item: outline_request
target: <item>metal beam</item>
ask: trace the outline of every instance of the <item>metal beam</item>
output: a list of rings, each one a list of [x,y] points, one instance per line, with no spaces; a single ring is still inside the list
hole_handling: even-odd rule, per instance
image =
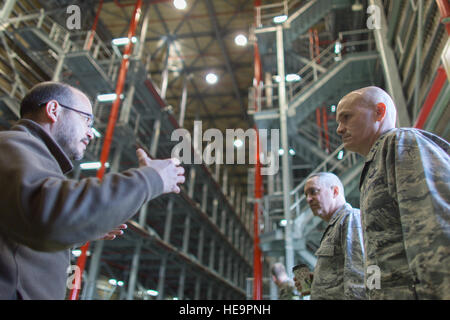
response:
[[[227,70],[231,78],[233,90],[241,108],[242,113],[244,117],[244,119],[249,120],[248,114],[247,114],[245,105],[241,95],[240,94],[239,86],[233,68],[232,69],[230,58],[223,40],[219,24],[216,17],[216,13],[213,4],[211,0],[205,0],[205,4],[208,10],[211,22],[214,28],[219,45],[223,55]]]
[[[387,90],[393,99],[397,109],[399,122],[399,126],[404,127],[410,126],[411,122],[408,114],[406,102],[402,87],[402,84],[398,68],[393,49],[389,45],[387,36],[388,28],[383,4],[381,0],[369,0],[369,4],[378,8],[379,8],[380,28],[375,28],[374,31],[377,48],[380,54],[381,59],[386,82]]]

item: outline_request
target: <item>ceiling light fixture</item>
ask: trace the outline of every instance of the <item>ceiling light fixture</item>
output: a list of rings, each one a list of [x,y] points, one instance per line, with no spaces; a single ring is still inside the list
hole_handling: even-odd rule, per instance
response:
[[[301,79],[300,75],[296,74],[287,74],[285,79],[286,79],[287,82],[297,82],[301,80]]]
[[[97,96],[97,100],[100,102],[111,102],[116,100],[117,95],[114,93],[109,93],[107,94],[101,94]],[[122,98],[123,100],[124,96],[122,93],[120,96],[121,100]]]
[[[234,146],[237,148],[239,148],[243,146],[243,141],[239,139],[236,139],[234,142]]]
[[[279,15],[281,16],[277,16],[273,18],[273,22],[277,24],[280,24],[284,22],[288,19],[288,16],[286,15]]]
[[[129,42],[129,38],[125,37],[121,38],[116,38],[112,40],[112,44],[116,46],[120,46],[127,45]],[[136,43],[137,42],[137,38],[133,36],[131,39],[132,43]]]
[[[246,45],[248,41],[246,36],[242,34],[238,34],[235,38],[234,40],[236,45],[241,46],[246,46]]]
[[[100,169],[101,165],[101,162],[85,162],[80,164],[80,169],[83,170],[89,170]],[[106,169],[107,168],[109,168],[109,164],[107,161],[105,164]]]
[[[205,78],[207,82],[208,83],[212,85],[213,84],[217,83],[218,79],[217,75],[213,73],[208,73]]]
[[[187,5],[186,1],[184,0],[174,0],[173,3],[174,7],[179,10],[183,10],[186,9]]]
[[[360,0],[356,0],[356,1],[352,6],[352,11],[356,12],[359,11],[363,10],[363,5],[358,1]]]

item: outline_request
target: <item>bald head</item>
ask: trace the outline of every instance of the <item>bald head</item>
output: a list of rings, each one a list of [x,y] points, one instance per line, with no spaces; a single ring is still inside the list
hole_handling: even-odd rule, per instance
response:
[[[356,152],[364,156],[367,155],[376,139],[385,132],[395,127],[396,119],[396,109],[392,98],[383,90],[374,86],[359,89],[351,92],[342,98],[338,105],[337,110],[336,119],[338,123],[337,133],[342,136],[344,147],[348,150]]]
[[[342,99],[343,101],[346,97],[356,99],[360,104],[365,106],[369,108],[376,108],[377,105],[381,103],[386,106],[386,115],[383,120],[384,125],[390,129],[395,127],[397,113],[395,105],[392,99],[388,93],[382,89],[373,85],[368,87],[362,88],[354,91],[350,93]]]

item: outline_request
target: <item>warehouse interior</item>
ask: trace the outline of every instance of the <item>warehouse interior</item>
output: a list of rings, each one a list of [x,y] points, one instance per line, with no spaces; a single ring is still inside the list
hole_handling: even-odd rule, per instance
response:
[[[135,150],[138,144],[153,158],[169,158],[179,141],[171,136],[175,130],[191,137],[193,153],[201,154],[208,144],[208,139],[195,140],[196,133],[216,128],[225,137],[228,130],[266,129],[279,134],[278,148],[263,151],[280,165],[278,173],[255,179],[258,169],[248,156],[245,163],[183,163],[187,178],[179,194],[164,195],[144,205],[129,222],[124,235],[113,241],[95,241],[72,248],[72,265],[86,257],[78,300],[171,300],[277,299],[276,288],[270,276],[270,266],[275,262],[283,262],[289,272],[296,263],[305,263],[313,270],[316,260],[315,254],[327,223],[312,214],[303,195],[304,179],[315,170],[335,172],[343,182],[348,202],[359,208],[359,178],[364,158],[344,149],[336,132],[335,107],[345,93],[374,84],[390,93],[397,106],[399,126],[423,128],[450,141],[450,53],[448,1],[430,0],[254,0],[3,0],[0,6],[0,130],[7,130],[18,120],[20,100],[32,86],[43,81],[61,81],[79,88],[91,98],[95,117],[95,138],[89,146],[84,159],[76,162],[70,179],[96,178],[113,104],[119,106],[106,172],[119,172],[138,165]],[[234,148],[251,155],[250,139],[236,139]],[[256,296],[255,279],[263,284]]]

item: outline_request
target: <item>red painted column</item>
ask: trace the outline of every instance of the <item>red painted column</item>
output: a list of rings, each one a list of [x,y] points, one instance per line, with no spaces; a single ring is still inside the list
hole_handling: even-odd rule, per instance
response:
[[[437,69],[437,74],[435,78],[422,108],[414,125],[415,128],[422,129],[435,103],[438,98],[441,91],[444,85],[448,79],[446,72],[442,65]],[[448,36],[450,36],[450,2],[447,0],[436,0],[441,16],[441,22],[445,24]]]
[[[97,173],[97,178],[102,179],[105,172],[105,164],[108,158],[111,146],[115,125],[117,119],[120,103],[120,95],[122,94],[125,82],[129,64],[129,58],[132,52],[132,43],[131,39],[135,34],[136,28],[141,14],[142,0],[137,0],[135,6],[127,37],[128,37],[129,41],[125,48],[122,61],[116,86],[116,99],[113,103],[105,135],[105,138],[100,158],[101,166]],[[70,291],[69,300],[78,300],[81,284],[81,279],[85,266],[88,247],[89,249],[89,242],[88,242],[81,247],[81,254],[77,262],[79,274],[79,279],[76,277],[75,281],[78,282],[78,286],[76,286]]]
[[[103,0],[100,0],[99,5],[97,10],[96,15],[91,31],[88,43],[84,49],[85,50],[89,51],[92,45],[96,31],[96,29],[98,22],[100,13],[102,8],[103,2]]]
[[[254,257],[253,262],[254,266],[253,273],[253,300],[261,300],[263,291],[262,284],[262,258],[259,237],[259,210],[260,212],[259,204],[262,198],[262,178],[261,174],[260,151],[259,136],[256,124],[254,128],[255,129],[257,138],[255,174],[254,187],[254,197],[255,201],[254,206],[254,218],[253,222],[254,232]],[[254,68],[255,84],[256,88],[255,92],[260,95],[259,89],[262,77],[262,66],[257,42],[255,42],[254,49],[254,61],[255,65]],[[261,0],[254,0],[254,8],[261,6]],[[256,24],[256,16],[255,18],[255,26]],[[255,105],[257,100],[255,99]]]

